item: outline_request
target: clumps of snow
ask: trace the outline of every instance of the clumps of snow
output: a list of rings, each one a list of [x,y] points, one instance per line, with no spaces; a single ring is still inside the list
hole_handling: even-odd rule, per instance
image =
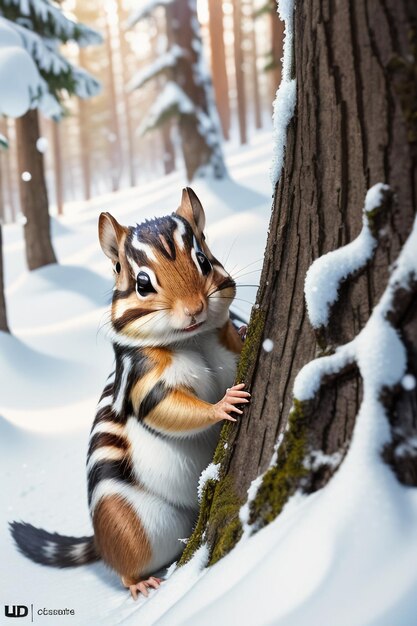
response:
[[[167,579],[176,571],[177,567],[177,561],[174,561],[166,570],[166,572],[164,578]]]
[[[48,147],[48,139],[45,137],[39,137],[36,142],[36,147],[39,152],[43,154],[47,151]]]
[[[247,494],[247,500],[242,506],[239,511],[239,518],[242,526],[243,532],[242,538],[245,539],[251,535],[253,531],[252,527],[249,522],[250,518],[250,513],[251,505],[257,494],[259,488],[263,480],[264,474],[261,474],[252,481],[248,489]]]
[[[179,59],[185,57],[185,52],[179,45],[173,44],[171,48],[161,55],[157,57],[155,61],[137,73],[131,80],[127,86],[127,89],[131,91],[140,88],[152,79],[172,68],[176,65]]]
[[[265,472],[261,474],[252,481],[247,492],[247,499],[240,509],[239,516],[243,531],[241,540],[245,540],[253,534],[256,529],[249,521],[250,519],[250,511],[252,503],[255,499],[258,491],[261,485],[266,472],[267,471],[276,464],[278,456],[278,451],[283,439],[283,433],[280,433],[274,447],[273,454],[270,461],[269,466]]]
[[[149,17],[153,11],[157,8],[161,6],[166,6],[172,3],[174,0],[146,0],[141,2],[139,8],[133,12],[127,21],[126,27],[130,28],[143,19]]]
[[[217,481],[219,477],[220,464],[215,464],[211,463],[208,467],[203,470],[200,476],[198,484],[198,498],[199,502],[201,502],[205,486],[208,481],[211,480]]]
[[[162,91],[156,99],[151,108],[147,116],[140,126],[139,130],[142,134],[158,126],[164,120],[177,113],[186,114],[190,114],[194,112],[194,106],[192,102],[181,88],[181,87],[172,81],[168,81],[165,85]]]
[[[337,451],[332,454],[326,454],[321,450],[313,450],[309,452],[308,457],[304,459],[304,467],[309,470],[316,471],[324,465],[333,468],[337,468],[340,464],[342,460],[342,453],[339,451]]]
[[[22,40],[16,30],[15,25],[0,16],[0,83],[3,87],[0,91],[0,114],[13,117],[18,117],[26,113],[31,106],[34,94],[45,90],[46,85],[30,55],[24,48]]]
[[[21,179],[25,182],[27,182],[31,181],[32,177],[31,173],[27,171],[23,171],[21,175]]]
[[[327,324],[331,306],[336,302],[340,285],[347,277],[364,266],[371,258],[378,242],[371,232],[368,215],[380,206],[384,198],[384,193],[389,190],[389,186],[379,182],[367,191],[363,212],[363,227],[358,237],[349,244],[321,256],[311,265],[306,275],[304,291],[310,323],[315,328],[319,328]]]
[[[411,374],[406,374],[403,378],[402,377],[401,384],[404,390],[410,391],[414,390],[416,386],[416,378]]]
[[[268,338],[263,341],[262,347],[265,352],[270,352],[272,351],[274,346],[274,342],[270,339]]]
[[[284,41],[283,45],[284,53],[282,61],[282,77],[280,85],[276,93],[276,97],[273,106],[273,136],[274,142],[273,155],[270,173],[271,182],[274,188],[279,180],[283,166],[284,158],[287,129],[288,125],[294,114],[296,102],[296,80],[293,76],[293,28],[294,0],[278,0],[278,12],[281,20],[285,22]]]

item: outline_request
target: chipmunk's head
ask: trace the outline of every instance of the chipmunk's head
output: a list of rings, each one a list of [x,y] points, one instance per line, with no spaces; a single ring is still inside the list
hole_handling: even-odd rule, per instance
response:
[[[162,345],[183,340],[191,336],[224,325],[228,318],[230,305],[235,295],[235,282],[207,247],[204,234],[205,218],[203,207],[191,188],[183,189],[181,204],[178,210],[170,216],[155,219],[129,228],[121,225],[108,213],[101,213],[99,221],[99,238],[102,249],[112,262],[115,276],[115,286],[111,314],[113,328],[117,335],[117,341],[126,345]]]

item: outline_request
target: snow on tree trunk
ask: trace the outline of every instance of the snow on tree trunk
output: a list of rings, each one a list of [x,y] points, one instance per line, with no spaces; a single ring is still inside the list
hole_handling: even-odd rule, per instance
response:
[[[378,419],[388,418],[391,428],[377,455],[389,463],[400,482],[417,486],[417,403],[415,379],[417,368],[417,278],[412,269],[407,279],[387,287],[390,274],[412,229],[416,208],[416,181],[417,95],[415,75],[417,9],[414,0],[374,1],[371,12],[361,0],[328,5],[324,0],[297,3],[294,15],[294,54],[291,65],[297,83],[297,107],[288,127],[283,171],[276,167],[274,176],[278,176],[261,283],[238,373],[237,382],[246,381],[253,398],[236,425],[225,425],[213,462],[219,466],[218,481],[206,481],[198,523],[182,558],[185,562],[204,539],[209,545],[212,563],[229,551],[242,534],[242,524],[255,531],[278,515],[290,496],[298,489],[310,493],[324,486],[339,467],[349,448],[357,417],[363,421],[363,383],[368,401],[373,372],[366,371],[359,335],[370,337],[373,321],[380,315],[380,330],[366,351],[379,351],[385,360],[388,346],[384,337],[390,336],[397,354],[406,349],[406,360],[390,382],[374,386],[374,401],[381,409]],[[317,315],[314,330],[307,313],[304,290],[307,271],[319,256],[321,265],[336,269],[336,298],[330,295],[324,313],[317,307],[321,284],[312,268],[307,284],[307,297]],[[349,242],[360,248],[360,263],[351,263]],[[410,239],[406,252],[417,267],[415,243]],[[381,364],[374,362],[374,378],[381,380]],[[274,109],[279,111],[287,91],[281,89],[281,100]],[[291,9],[291,3],[284,2],[281,10]],[[408,371],[400,381],[404,367]]]
[[[50,230],[50,222],[48,210],[48,200],[44,174],[43,154],[37,149],[36,143],[39,138],[38,111],[34,108],[21,117],[16,119],[16,134],[18,153],[19,189],[22,211],[26,219],[24,230],[26,249],[26,256],[28,268],[32,270],[51,263],[56,263],[56,257],[52,245]]]
[[[176,0],[166,7],[167,15],[167,22],[172,34],[172,41],[187,53],[179,58],[175,70],[175,81],[182,89],[185,95],[193,104],[193,112],[180,115],[179,120],[182,147],[188,180],[192,180],[196,176],[212,175],[216,178],[221,178],[225,176],[226,170],[222,155],[220,131],[217,111],[215,106],[213,90],[210,77],[207,72],[203,58],[201,34],[196,11],[196,0],[190,0],[186,2]]]

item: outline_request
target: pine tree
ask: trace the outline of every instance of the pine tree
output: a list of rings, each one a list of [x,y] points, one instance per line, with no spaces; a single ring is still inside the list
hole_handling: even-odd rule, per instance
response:
[[[45,86],[33,95],[32,109],[16,120],[16,130],[18,145],[18,165],[20,174],[26,173],[26,180],[20,179],[19,187],[22,209],[26,219],[24,230],[25,235],[27,264],[31,270],[56,261],[50,234],[47,191],[45,182],[43,156],[37,145],[39,134],[38,107],[45,115],[59,119],[62,113],[61,96],[63,92],[85,98],[92,96],[99,91],[99,83],[85,71],[72,65],[59,51],[59,44],[71,41],[76,42],[79,46],[100,43],[102,38],[93,30],[67,17],[56,3],[49,0],[28,0],[24,3],[19,0],[0,0],[0,16],[5,18],[19,36],[34,61]]]
[[[145,3],[129,20],[130,27],[148,17],[160,5],[165,8],[167,35],[170,46],[151,66],[138,73],[132,80],[130,85],[132,89],[139,89],[151,80],[160,76],[165,76],[165,85],[153,104],[141,128],[142,134],[158,127],[174,117],[177,117],[187,175],[189,181],[198,176],[212,175],[216,178],[222,178],[227,174],[222,154],[220,129],[211,81],[203,61],[201,34],[196,11],[196,0],[170,0],[154,1]]]

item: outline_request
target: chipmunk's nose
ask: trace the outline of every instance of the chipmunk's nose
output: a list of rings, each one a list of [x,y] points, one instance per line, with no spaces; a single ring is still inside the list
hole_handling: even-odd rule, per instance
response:
[[[204,303],[200,297],[199,302],[189,303],[185,306],[184,307],[184,312],[187,316],[191,317],[195,317],[201,313],[204,309]]]

